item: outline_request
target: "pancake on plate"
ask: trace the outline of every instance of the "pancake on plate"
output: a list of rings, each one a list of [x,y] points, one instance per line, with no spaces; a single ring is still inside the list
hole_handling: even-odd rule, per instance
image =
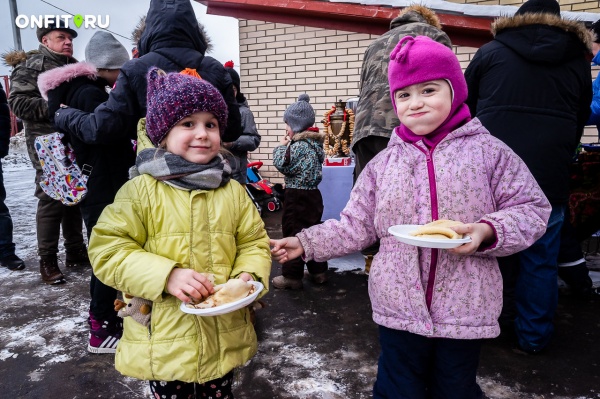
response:
[[[215,293],[211,295],[201,302],[196,304],[188,303],[187,306],[191,308],[204,309],[212,308],[237,301],[250,295],[254,292],[255,287],[252,283],[239,279],[230,279],[224,284],[218,285],[214,287]]]
[[[462,222],[450,220],[440,219],[424,225],[409,233],[409,235],[422,238],[433,239],[459,239],[463,238],[463,235],[457,233],[453,230],[449,228],[455,226],[464,225]]]

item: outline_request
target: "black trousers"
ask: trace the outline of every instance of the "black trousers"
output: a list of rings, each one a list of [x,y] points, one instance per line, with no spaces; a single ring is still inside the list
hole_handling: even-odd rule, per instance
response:
[[[101,282],[92,271],[90,279],[90,311],[93,317],[98,321],[111,320],[116,317],[116,312],[114,309],[114,302],[118,294],[117,290]],[[86,227],[88,238],[88,243],[93,228],[97,222],[103,209],[102,207],[95,206],[91,207],[85,206],[85,201],[81,206],[81,211]]]
[[[476,399],[483,398],[483,394],[476,380],[481,344],[481,340],[469,340],[438,338],[429,338],[405,331],[395,330],[379,326],[381,353],[379,358],[377,378],[373,390],[373,399]]]
[[[355,155],[355,166],[353,174],[354,184],[358,177],[369,161],[375,157],[380,152],[386,148],[390,138],[377,136],[367,136],[356,143],[352,149]],[[360,252],[365,256],[374,255],[378,253],[380,244],[379,240],[373,244]]]
[[[290,188],[286,188],[282,219],[282,231],[284,237],[294,236],[303,229],[319,224],[321,221],[324,207],[321,193],[318,189],[310,190],[306,190]],[[317,274],[326,272],[328,268],[327,262],[318,262],[312,261],[304,262],[300,257],[282,264],[282,275],[285,277],[298,280],[302,279],[304,275],[304,266],[305,263],[310,274]]]

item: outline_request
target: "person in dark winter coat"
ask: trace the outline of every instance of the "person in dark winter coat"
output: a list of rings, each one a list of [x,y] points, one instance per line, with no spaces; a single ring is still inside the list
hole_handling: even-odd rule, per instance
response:
[[[6,193],[3,181],[2,163],[0,160],[0,266],[8,268],[10,270],[21,270],[25,268],[25,262],[15,254],[15,245],[13,241],[13,223],[8,208],[5,203],[6,197]],[[0,159],[8,155],[11,130],[10,111],[8,106],[6,94],[3,88],[0,85]]]
[[[53,109],[55,126],[68,134],[86,135],[86,143],[109,144],[124,137],[134,140],[137,138],[137,122],[146,115],[146,98],[147,86],[146,75],[151,66],[156,66],[167,72],[179,72],[187,68],[194,69],[206,80],[218,89],[223,96],[228,107],[227,129],[223,141],[235,141],[241,133],[240,116],[238,106],[233,93],[231,78],[221,63],[213,58],[204,55],[207,48],[207,39],[200,28],[189,0],[152,0],[146,17],[141,27],[143,31],[137,45],[140,58],[133,59],[123,65],[114,90],[110,94],[108,101],[100,105],[91,114],[72,108]]]
[[[388,81],[388,67],[390,54],[400,39],[408,35],[413,36],[427,36],[452,49],[451,39],[441,29],[441,25],[438,18],[434,12],[428,8],[421,5],[412,5],[403,9],[398,17],[394,18],[390,24],[390,30],[373,41],[368,47],[364,55],[361,73],[361,83],[355,119],[355,125],[351,148],[355,156],[354,183],[368,162],[381,151],[386,148],[394,128],[400,124],[392,104]],[[379,251],[379,241],[360,252],[365,256],[365,271],[368,273],[374,255]]]
[[[36,34],[40,43],[39,49],[27,52],[13,51],[5,54],[4,58],[7,65],[11,66],[9,105],[15,115],[23,120],[26,140],[29,157],[36,171],[36,182],[35,195],[38,199],[36,215],[37,250],[39,257],[40,274],[42,281],[48,284],[59,284],[65,282],[64,277],[58,265],[58,249],[61,228],[64,241],[67,267],[89,265],[82,229],[82,219],[79,205],[67,206],[45,194],[39,184],[42,177],[42,168],[34,144],[37,137],[55,132],[55,127],[51,124],[48,103],[41,97],[37,84],[38,77],[42,72],[77,62],[73,57],[73,40],[78,33],[59,22],[36,30]]]
[[[235,69],[232,61],[228,61],[224,66],[232,78],[234,90],[239,107],[241,119],[242,133],[238,139],[233,142],[224,142],[223,146],[227,149],[234,155],[235,159],[231,160],[232,172],[232,177],[241,184],[246,184],[247,180],[247,174],[248,152],[256,150],[261,143],[261,137],[257,130],[253,114],[248,105],[246,98],[240,89],[240,77]]]
[[[318,186],[322,179],[322,165],[325,159],[325,153],[323,148],[324,136],[314,125],[315,121],[315,113],[309,102],[310,98],[307,94],[303,94],[298,97],[298,101],[289,106],[284,113],[284,121],[286,125],[286,134],[280,141],[281,145],[273,149],[273,165],[284,175],[285,187],[285,200],[283,205],[282,230],[284,237],[292,236],[304,229],[320,223],[324,208],[322,196]],[[271,281],[274,287],[280,289],[301,289],[303,285],[304,267],[305,263],[313,283],[322,284],[326,282],[327,262],[305,261],[299,258],[289,261],[282,265],[282,275],[276,277]]]
[[[591,46],[589,34],[581,22],[561,19],[559,4],[554,0],[529,0],[521,6],[514,16],[499,18],[492,25],[493,40],[477,51],[465,72],[469,93],[467,103],[471,111],[493,135],[502,140],[524,160],[553,207],[546,234],[531,247],[516,255],[516,259],[501,258],[501,269],[506,283],[515,278],[508,265],[520,268],[516,282],[516,317],[514,321],[519,347],[526,352],[535,353],[545,348],[550,341],[553,331],[552,321],[557,305],[557,261],[561,228],[569,195],[569,167],[589,115],[592,96],[591,68],[586,58]],[[509,313],[507,322],[511,324],[513,317]],[[510,309],[509,300],[505,308]]]
[[[599,135],[599,141],[600,139],[600,77],[597,76],[593,83],[593,99],[591,103],[591,113],[587,125],[596,125]],[[592,64],[596,66],[600,65],[600,20],[598,20],[591,25],[590,33],[592,37],[592,53],[593,55]]]
[[[49,99],[50,104],[64,104],[91,113],[99,105],[106,101],[109,95],[107,90],[115,84],[121,66],[130,59],[128,52],[109,32],[97,31],[85,48],[86,62],[71,64],[41,74],[37,82],[42,96]],[[77,163],[80,167],[87,165],[92,168],[87,184],[87,193],[80,205],[87,232],[89,238],[104,208],[113,202],[117,192],[128,179],[128,170],[135,161],[135,152],[131,142],[126,136],[115,140],[113,144],[89,144],[85,142],[85,135],[70,134],[69,139],[75,152]],[[117,290],[102,283],[92,272],[90,284],[90,302],[89,317],[90,333],[88,351],[92,353],[115,353],[122,331],[122,324],[114,309],[114,302],[117,297]]]

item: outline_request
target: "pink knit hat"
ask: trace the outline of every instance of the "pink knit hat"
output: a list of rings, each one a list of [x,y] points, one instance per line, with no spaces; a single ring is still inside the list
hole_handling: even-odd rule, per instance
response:
[[[390,55],[390,60],[388,68],[388,77],[392,102],[395,111],[397,111],[394,96],[395,91],[411,85],[434,80],[446,80],[450,84],[452,92],[452,102],[450,111],[446,120],[433,131],[425,136],[416,135],[402,124],[395,129],[396,134],[403,140],[409,142],[416,142],[421,140],[432,149],[451,132],[471,120],[469,108],[465,103],[468,93],[467,85],[459,61],[451,49],[425,36],[407,36],[401,39]]]
[[[147,100],[146,130],[148,136],[154,145],[158,146],[174,125],[184,118],[194,113],[202,111],[210,112],[217,118],[221,136],[225,132],[228,112],[226,103],[218,90],[208,82],[197,77],[179,73],[167,73],[153,66],[148,73],[147,78],[148,83]]]
[[[404,36],[399,42],[391,53],[388,69],[388,77],[392,102],[395,111],[396,109],[394,94],[397,90],[411,85],[428,81],[441,79],[448,80],[453,91],[453,109],[467,100],[467,85],[458,59],[451,49],[425,36]]]

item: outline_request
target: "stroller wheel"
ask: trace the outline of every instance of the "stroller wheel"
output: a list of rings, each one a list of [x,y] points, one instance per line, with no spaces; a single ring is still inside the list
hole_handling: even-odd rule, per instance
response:
[[[267,209],[271,212],[273,212],[279,209],[279,206],[277,202],[273,200],[267,203]]]

